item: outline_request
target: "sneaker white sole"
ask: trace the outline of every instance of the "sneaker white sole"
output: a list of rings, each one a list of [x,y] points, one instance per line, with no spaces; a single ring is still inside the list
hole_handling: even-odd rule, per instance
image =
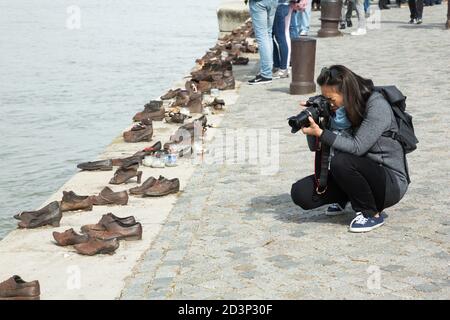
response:
[[[343,215],[347,212],[343,211],[329,212],[328,211],[324,213],[326,214],[324,215],[329,216],[336,216]]]
[[[380,227],[384,225],[384,222],[381,223],[375,226],[367,228],[355,228],[349,227],[349,232],[356,233],[362,233],[369,232]]]
[[[272,83],[272,80],[268,81],[258,82],[252,83],[248,82],[249,85],[259,85],[268,84]]]

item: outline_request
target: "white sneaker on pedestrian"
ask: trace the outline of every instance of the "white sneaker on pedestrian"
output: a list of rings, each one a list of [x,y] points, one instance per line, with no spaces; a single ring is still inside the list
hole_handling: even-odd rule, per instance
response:
[[[301,31],[300,36],[308,36],[308,33],[305,31]]]
[[[287,78],[289,77],[289,71],[286,69],[279,69],[274,73],[272,78],[274,79],[278,79]]]
[[[350,33],[352,34],[350,35],[357,36],[362,35],[366,35],[367,31],[365,30],[367,29],[359,28],[355,31]]]

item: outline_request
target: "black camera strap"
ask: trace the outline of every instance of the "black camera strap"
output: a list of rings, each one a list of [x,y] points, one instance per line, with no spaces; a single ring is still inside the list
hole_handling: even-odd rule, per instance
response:
[[[326,192],[328,179],[329,168],[330,146],[321,143],[321,147],[319,151],[316,151],[315,158],[315,170],[316,186],[316,190],[317,194],[322,194]],[[328,122],[325,117],[321,122],[321,127],[326,129]]]

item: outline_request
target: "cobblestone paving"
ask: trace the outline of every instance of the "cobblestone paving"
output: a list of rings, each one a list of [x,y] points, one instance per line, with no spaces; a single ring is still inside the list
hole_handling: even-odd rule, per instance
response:
[[[385,226],[368,234],[351,234],[346,229],[354,214],[331,218],[323,214],[324,208],[307,212],[292,204],[289,194],[291,184],[312,172],[313,154],[308,151],[303,134],[291,135],[285,118],[298,112],[297,102],[304,97],[287,95],[289,80],[279,80],[268,86],[241,86],[239,102],[229,111],[221,125],[221,129],[255,128],[279,130],[279,170],[274,176],[262,175],[259,165],[241,164],[220,164],[199,166],[159,234],[127,283],[121,299],[413,299],[449,299],[449,234],[450,228],[449,207],[449,122],[450,80],[448,73],[450,66],[450,32],[442,30],[445,14],[444,6],[425,7],[423,26],[412,26],[405,23],[410,15],[408,9],[384,10],[381,30],[370,30],[366,37],[352,37],[347,34],[343,38],[319,39],[317,49],[316,75],[322,66],[338,63],[344,64],[360,74],[373,79],[376,84],[396,84],[408,97],[408,109],[413,115],[420,143],[417,151],[408,156],[412,181],[408,193],[400,203],[386,211],[388,218]],[[237,73],[243,82],[252,73],[249,67],[239,69]],[[313,32],[318,30],[317,14],[313,13]]]

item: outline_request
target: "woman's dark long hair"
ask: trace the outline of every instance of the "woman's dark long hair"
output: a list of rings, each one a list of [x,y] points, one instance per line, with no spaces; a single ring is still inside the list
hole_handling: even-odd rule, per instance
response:
[[[364,78],[356,74],[346,67],[342,65],[334,65],[328,68],[323,68],[317,79],[317,83],[321,86],[325,85],[330,86],[334,86],[339,93],[343,95],[344,105],[346,109],[347,115],[353,127],[357,127],[361,125],[366,108],[366,104],[373,90],[374,85],[372,80]]]

